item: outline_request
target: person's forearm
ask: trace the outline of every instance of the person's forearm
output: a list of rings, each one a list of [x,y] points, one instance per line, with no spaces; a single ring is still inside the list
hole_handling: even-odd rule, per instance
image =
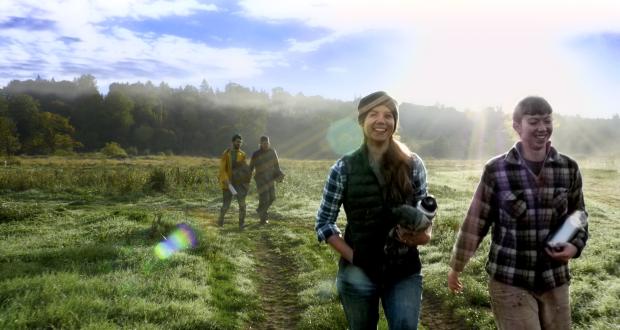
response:
[[[352,263],[353,259],[353,251],[352,249],[341,236],[337,235],[332,235],[327,239],[327,243],[334,249],[345,259],[351,263]]]
[[[422,231],[417,232],[415,231],[407,230],[402,228],[398,228],[397,233],[398,240],[403,243],[409,246],[425,245],[429,243],[431,239],[432,233],[432,225]]]

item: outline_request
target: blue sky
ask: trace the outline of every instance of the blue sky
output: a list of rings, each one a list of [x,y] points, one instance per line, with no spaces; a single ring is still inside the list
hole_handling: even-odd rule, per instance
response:
[[[213,87],[222,89],[229,81],[268,92],[276,86],[291,92],[348,100],[380,89],[388,91],[400,101],[426,105],[441,104],[463,110],[478,110],[488,107],[500,107],[509,112],[522,97],[533,94],[547,97],[557,113],[607,118],[620,113],[620,7],[614,0],[515,1],[389,0],[294,1],[264,0],[217,1],[111,0],[31,0],[7,1],[0,1],[0,87],[15,79],[31,79],[39,75],[44,79],[69,80],[87,73],[94,75],[102,92],[113,82],[167,82],[172,86],[199,85],[204,78]]]

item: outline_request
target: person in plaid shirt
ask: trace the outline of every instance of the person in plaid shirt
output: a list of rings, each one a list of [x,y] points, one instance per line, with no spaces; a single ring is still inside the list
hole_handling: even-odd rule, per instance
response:
[[[472,201],[453,248],[448,276],[448,288],[457,294],[464,288],[458,277],[490,229],[492,236],[486,269],[489,275],[489,292],[495,320],[499,329],[569,329],[571,325],[569,290],[570,277],[568,263],[569,259],[579,257],[586,244],[588,237],[587,222],[570,241],[552,249],[546,247],[547,237],[562,225],[567,216],[578,210],[585,211],[581,176],[577,163],[569,157],[558,152],[549,142],[553,130],[552,109],[548,102],[540,97],[530,96],[519,102],[513,113],[513,127],[521,139],[506,153],[496,157],[487,162]]]
[[[319,241],[326,242],[341,255],[336,282],[339,295],[347,320],[349,329],[376,329],[379,318],[379,302],[381,302],[390,329],[417,329],[422,299],[422,285],[421,264],[417,246],[427,244],[431,237],[431,226],[419,231],[408,230],[397,226],[393,209],[407,205],[413,205],[427,195],[426,171],[422,160],[394,138],[398,117],[398,107],[396,101],[385,92],[379,91],[362,98],[358,106],[358,121],[364,133],[364,142],[360,148],[343,157],[332,167],[323,191],[323,197],[317,215],[315,228]],[[384,248],[389,232],[393,229],[397,233],[396,239],[405,246],[401,255],[386,255]],[[343,238],[335,222],[342,204],[347,217],[347,223]]]

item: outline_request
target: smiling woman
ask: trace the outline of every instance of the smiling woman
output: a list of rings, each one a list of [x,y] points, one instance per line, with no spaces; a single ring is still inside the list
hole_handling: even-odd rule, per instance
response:
[[[331,245],[340,255],[339,269],[336,282],[339,295],[349,327],[353,329],[375,328],[379,319],[379,300],[383,305],[385,316],[390,328],[407,329],[417,329],[420,313],[422,290],[421,264],[417,245],[424,245],[430,241],[431,231],[430,223],[417,231],[409,231],[397,225],[398,216],[396,210],[400,207],[413,205],[426,196],[426,171],[422,160],[405,146],[394,139],[398,118],[398,106],[395,100],[382,90],[361,98],[358,107],[358,121],[363,131],[364,141],[361,147],[338,160],[332,167],[325,186],[322,201],[317,215],[315,227],[318,239]],[[341,204],[345,209],[347,222],[344,238],[336,224]],[[391,238],[399,243],[398,253],[388,253],[385,247]],[[391,231],[399,234],[390,236]]]

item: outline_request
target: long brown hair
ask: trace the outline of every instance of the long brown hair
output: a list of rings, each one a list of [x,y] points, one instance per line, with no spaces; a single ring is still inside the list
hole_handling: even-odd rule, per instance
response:
[[[386,181],[387,189],[387,196],[391,200],[397,203],[404,203],[413,192],[412,184],[410,174],[412,172],[411,163],[411,152],[406,145],[395,139],[394,135],[391,136],[388,148],[383,157],[382,166],[382,171]]]
[[[412,153],[408,147],[397,139],[398,137],[395,132],[390,139],[388,147],[382,159],[381,170],[386,183],[386,189],[385,193],[388,200],[398,204],[406,202],[408,198],[413,192],[412,184],[410,176],[412,172],[411,161]],[[364,135],[364,145],[368,140]]]

